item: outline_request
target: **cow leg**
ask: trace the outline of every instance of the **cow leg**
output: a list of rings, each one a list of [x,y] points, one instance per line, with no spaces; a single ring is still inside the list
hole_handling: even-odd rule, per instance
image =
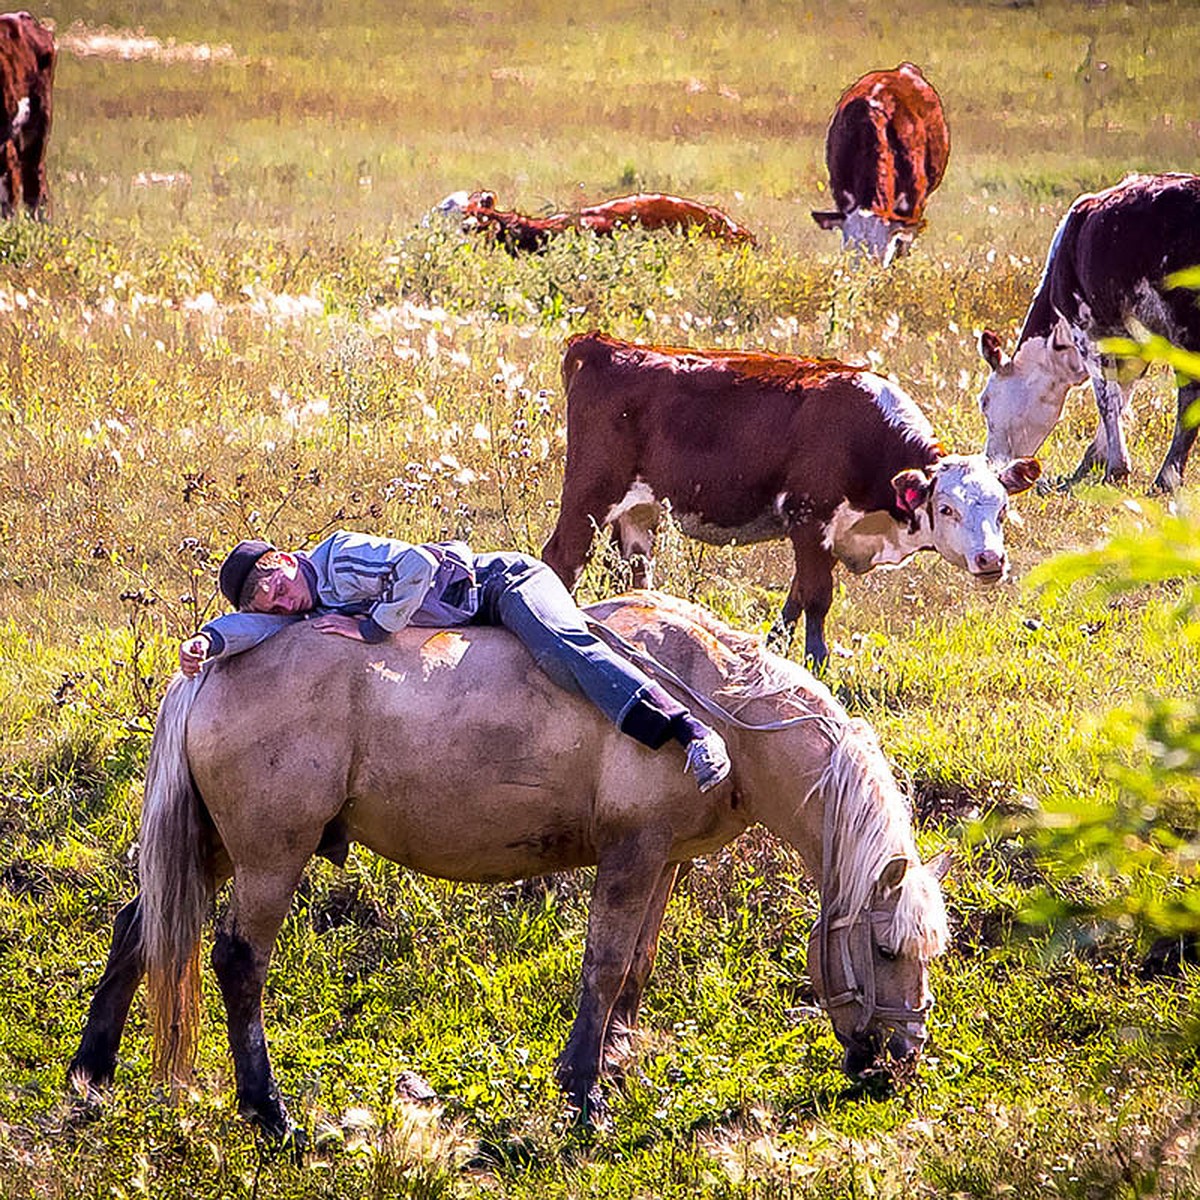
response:
[[[273,1076],[262,1021],[262,995],[270,957],[277,933],[289,908],[303,868],[302,864],[293,872],[265,871],[239,866],[234,873],[234,899],[215,937],[212,958],[225,1005],[230,1046],[234,1061],[240,1114],[273,1138],[284,1139],[295,1132]]]
[[[41,218],[43,214],[43,203],[45,192],[45,172],[43,151],[44,139],[40,136],[29,140],[21,139],[18,150],[22,196],[26,209],[31,216]]]
[[[8,218],[13,215],[15,198],[15,184],[19,177],[17,165],[17,153],[10,134],[7,140],[0,144],[0,218]]]
[[[550,537],[542,548],[541,557],[569,589],[573,590],[584,567],[590,557],[599,519],[592,514],[607,514],[614,502],[614,496],[620,496],[620,486],[606,487],[595,487],[584,493],[564,486],[558,520]]]
[[[631,586],[635,588],[652,588],[653,549],[660,513],[659,507],[655,502],[637,505],[623,513],[615,524],[615,540],[622,558],[629,564],[631,572]]]
[[[1121,386],[1116,380],[1108,379],[1099,371],[1092,373],[1092,383],[1099,410],[1105,449],[1105,483],[1122,483],[1130,474],[1130,462],[1122,424],[1122,417],[1125,406],[1125,398]]]
[[[105,969],[90,1006],[80,1044],[67,1069],[68,1082],[84,1091],[93,1086],[103,1086],[111,1083],[114,1075],[118,1049],[134,994],[144,973],[144,964],[141,949],[142,910],[140,894],[121,909],[114,920],[112,939]]]
[[[767,635],[767,646],[778,653],[787,655],[796,623],[802,612],[805,618],[805,658],[818,668],[828,662],[828,650],[824,636],[824,621],[832,602],[834,558],[822,544],[820,532],[807,524],[793,530],[791,535],[795,556],[795,570],[787,598],[780,615]]]
[[[1200,412],[1194,413],[1189,425],[1189,409],[1195,404],[1200,403],[1200,384],[1192,383],[1178,387],[1177,398],[1177,419],[1172,441],[1155,481],[1155,489],[1171,493],[1182,486],[1184,468],[1198,432],[1197,418],[1200,418]]]
[[[606,1064],[611,1067],[612,1060],[624,1054],[628,1047],[629,1038],[635,1027],[644,990],[654,965],[659,938],[667,904],[677,882],[690,865],[668,864],[664,869],[649,903],[626,978],[610,1014],[605,1034],[603,1051]]]
[[[582,971],[582,988],[577,1015],[566,1044],[556,1066],[556,1076],[583,1123],[604,1122],[608,1111],[599,1083],[603,1053],[603,1043],[613,1009],[627,979],[650,907],[661,884],[671,832],[644,828],[606,847],[601,853],[594,885]]]

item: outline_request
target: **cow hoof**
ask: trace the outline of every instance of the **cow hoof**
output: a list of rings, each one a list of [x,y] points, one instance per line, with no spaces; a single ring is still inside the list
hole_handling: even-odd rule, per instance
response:
[[[575,1124],[585,1130],[605,1130],[611,1127],[611,1120],[609,1108],[601,1087],[598,1081],[585,1092],[571,1097],[571,1107]]]

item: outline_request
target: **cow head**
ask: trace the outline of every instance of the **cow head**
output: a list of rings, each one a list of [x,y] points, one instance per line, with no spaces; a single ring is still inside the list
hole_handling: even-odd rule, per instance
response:
[[[827,230],[841,229],[844,250],[855,250],[868,255],[887,267],[897,257],[906,254],[923,223],[887,219],[869,210],[858,209],[848,213],[819,211],[813,211],[811,215],[820,227]]]
[[[1003,531],[1009,496],[1030,488],[1042,471],[1039,462],[1032,458],[1017,458],[997,471],[990,466],[983,455],[942,457],[927,470],[913,469],[900,472],[892,480],[898,506],[918,526],[925,546],[935,549],[946,559],[983,583],[997,583],[1005,577],[1008,567]]]
[[[1021,343],[1012,359],[1005,355],[996,334],[987,329],[980,337],[980,352],[992,371],[978,400],[987,426],[985,453],[990,462],[1002,462],[1015,455],[1035,454],[1059,419],[1067,392],[1071,386],[1083,382],[1088,376],[1086,361],[1073,327],[1061,316],[1049,335],[1029,338]]]

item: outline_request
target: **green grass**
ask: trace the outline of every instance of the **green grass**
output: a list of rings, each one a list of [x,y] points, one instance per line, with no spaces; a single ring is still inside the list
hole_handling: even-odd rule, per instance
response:
[[[922,851],[952,847],[953,948],[936,969],[932,1046],[916,1083],[900,1096],[861,1095],[845,1081],[830,1024],[813,1010],[803,951],[817,902],[795,859],[758,831],[698,866],[674,900],[612,1131],[588,1138],[569,1128],[550,1072],[574,1011],[589,875],[561,879],[547,895],[430,882],[356,851],[344,872],[314,864],[281,937],[268,985],[267,1024],[280,1081],[313,1147],[303,1165],[262,1153],[235,1110],[220,1004],[210,977],[197,1087],[172,1105],[153,1089],[143,1008],[136,1002],[114,1087],[97,1108],[80,1109],[63,1085],[118,906],[130,895],[147,732],[179,638],[216,610],[214,565],[232,540],[253,532],[304,545],[336,525],[537,551],[553,525],[565,443],[558,365],[565,336],[593,326],[634,338],[838,355],[896,374],[954,451],[981,445],[979,329],[1013,335],[1038,279],[1050,234],[1072,197],[1137,169],[1195,169],[1198,10],[1188,3],[862,6],[742,4],[489,5],[181,4],[56,4],[59,37],[76,21],[233,50],[214,64],[60,56],[49,162],[54,220],[0,228],[0,1122],[0,1196],[685,1197],[1200,1196],[1197,973],[1141,979],[1145,932],[1122,922],[1028,925],[1045,883],[1060,904],[1169,892],[1176,880],[1053,872],[1021,821],[1035,804],[1102,814],[1141,755],[1106,718],[1150,695],[1194,698],[1199,652],[1178,638],[1178,588],[1158,584],[1116,599],[1083,585],[1051,599],[1020,587],[1036,563],[1143,521],[1159,502],[1144,495],[1169,438],[1175,402],[1163,372],[1138,384],[1129,435],[1136,473],[1129,491],[1021,496],[1009,538],[1015,581],[983,592],[939,560],[840,581],[829,623],[833,682],[872,723],[915,796]],[[887,272],[845,263],[807,214],[824,203],[823,132],[839,92],[861,72],[910,58],[944,95],[954,140],[950,168],[912,255]],[[448,191],[479,185],[528,212],[647,187],[712,200],[760,234],[757,252],[635,233],[611,242],[567,236],[542,257],[519,260],[420,219]],[[786,546],[716,551],[667,535],[659,581],[750,630],[770,624],[792,571]],[[1049,475],[1071,470],[1095,427],[1094,403],[1079,389],[1042,454]],[[403,1071],[422,1073],[442,1098],[431,1111],[402,1101]],[[586,595],[615,586],[595,568]]]

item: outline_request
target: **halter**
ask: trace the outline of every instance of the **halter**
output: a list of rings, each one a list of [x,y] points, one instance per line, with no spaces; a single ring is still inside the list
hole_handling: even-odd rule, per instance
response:
[[[855,1034],[863,1034],[873,1021],[895,1030],[916,1031],[933,1007],[932,998],[917,1008],[906,1005],[878,1005],[876,998],[876,983],[873,948],[875,926],[889,924],[891,919],[889,912],[873,908],[868,900],[855,912],[829,920],[824,915],[825,903],[822,895],[822,910],[813,926],[822,979],[828,987],[830,979],[831,935],[841,934],[838,945],[845,988],[840,993],[818,1000],[819,1006],[827,1012],[856,1003],[863,1010],[855,1026]],[[835,847],[833,805],[826,802],[823,819],[823,872],[828,874]],[[855,943],[859,952],[863,978],[861,983],[855,971],[852,947]]]

